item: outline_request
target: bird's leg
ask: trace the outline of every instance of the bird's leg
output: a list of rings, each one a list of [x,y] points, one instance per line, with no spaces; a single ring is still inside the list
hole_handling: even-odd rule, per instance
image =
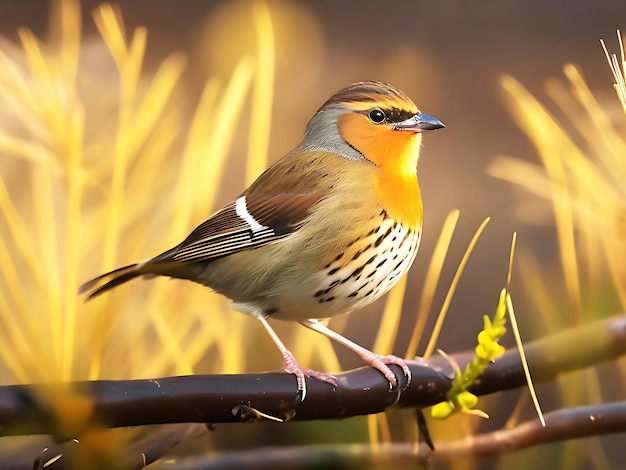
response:
[[[369,365],[381,372],[388,380],[391,388],[396,387],[398,383],[396,376],[388,366],[388,364],[395,364],[401,367],[406,378],[406,384],[405,389],[410,385],[411,379],[411,371],[403,359],[393,355],[381,356],[357,344],[325,326],[318,321],[308,320],[298,322],[301,324],[335,341],[353,351],[357,354]]]
[[[298,393],[302,402],[306,396],[306,386],[305,377],[311,377],[321,381],[326,382],[334,386],[338,385],[334,376],[309,369],[304,369],[299,366],[294,356],[285,346],[267,320],[264,315],[255,315],[261,322],[280,351],[283,356],[283,360],[282,369],[295,375],[297,379]]]

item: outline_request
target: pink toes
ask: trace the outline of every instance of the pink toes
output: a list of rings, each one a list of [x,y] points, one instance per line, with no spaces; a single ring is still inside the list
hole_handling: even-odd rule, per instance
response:
[[[336,377],[310,369],[302,369],[298,364],[295,358],[291,352],[287,351],[284,353],[283,360],[282,369],[289,373],[294,374],[297,380],[298,392],[301,402],[306,398],[306,384],[305,377],[310,377],[320,381],[328,383],[334,386],[337,386]]]
[[[391,388],[398,386],[398,382],[396,377],[392,370],[387,365],[394,364],[400,366],[402,369],[406,378],[406,382],[405,390],[410,385],[411,379],[411,372],[405,361],[403,359],[393,355],[382,356],[369,351],[361,356],[367,364],[381,372],[389,382]]]

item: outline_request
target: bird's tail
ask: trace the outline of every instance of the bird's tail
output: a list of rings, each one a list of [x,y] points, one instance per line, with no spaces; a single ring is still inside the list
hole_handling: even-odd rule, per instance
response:
[[[146,262],[145,261],[116,269],[112,271],[99,276],[81,285],[79,289],[79,294],[88,294],[86,300],[89,300],[109,290],[134,278],[146,274],[145,270],[141,269],[145,266]]]

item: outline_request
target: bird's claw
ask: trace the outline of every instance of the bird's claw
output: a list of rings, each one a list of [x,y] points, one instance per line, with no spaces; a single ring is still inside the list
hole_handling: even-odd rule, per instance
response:
[[[402,389],[405,390],[410,386],[412,376],[411,371],[404,359],[398,357],[393,355],[382,356],[368,351],[368,353],[362,356],[363,360],[368,364],[382,373],[388,381],[389,383],[390,390],[395,390],[399,383],[398,379],[388,365],[394,364],[399,366],[402,368],[406,381],[405,387]]]
[[[299,366],[295,358],[291,352],[287,351],[283,356],[283,360],[282,369],[287,372],[295,375],[297,380],[297,401],[302,402],[306,397],[306,377],[310,377],[320,381],[328,383],[336,387],[337,385],[336,378],[335,376],[310,369],[304,369]]]

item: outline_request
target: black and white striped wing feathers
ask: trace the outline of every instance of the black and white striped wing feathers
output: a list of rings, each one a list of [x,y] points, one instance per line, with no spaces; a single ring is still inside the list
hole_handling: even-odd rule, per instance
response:
[[[195,229],[180,245],[166,253],[168,258],[177,262],[195,262],[227,256],[241,251],[258,248],[285,237],[302,226],[312,206],[327,193],[319,190],[306,193],[270,195],[266,194],[241,196],[234,202],[225,207]]]

